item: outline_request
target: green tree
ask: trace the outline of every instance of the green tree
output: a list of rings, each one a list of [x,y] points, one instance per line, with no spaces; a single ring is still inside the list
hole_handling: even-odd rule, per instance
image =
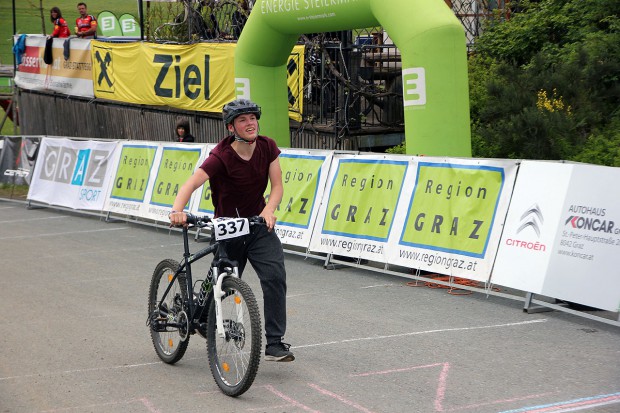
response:
[[[616,166],[620,166],[620,3],[616,0],[526,0],[518,2],[519,12],[513,14],[510,20],[490,20],[482,36],[475,41],[475,52],[470,59],[470,86],[473,153],[478,157],[522,158],[527,159],[562,159]]]

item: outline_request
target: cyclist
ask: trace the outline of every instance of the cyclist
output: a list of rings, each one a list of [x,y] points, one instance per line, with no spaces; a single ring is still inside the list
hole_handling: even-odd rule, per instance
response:
[[[216,217],[248,217],[259,215],[265,219],[266,225],[254,226],[250,234],[229,241],[227,251],[229,258],[238,262],[241,276],[248,259],[259,277],[263,293],[266,340],[265,361],[292,361],[296,358],[290,350],[290,345],[282,341],[286,328],[286,275],[283,250],[280,240],[273,229],[277,219],[274,213],[283,196],[282,172],[279,161],[280,150],[273,139],[259,135],[260,106],[249,100],[239,99],[226,104],[223,109],[223,120],[230,135],[224,138],[212,151],[200,167],[180,188],[169,216],[172,225],[182,225],[186,223],[186,215],[183,211],[193,192],[209,180]],[[271,187],[267,203],[263,196],[269,180]]]

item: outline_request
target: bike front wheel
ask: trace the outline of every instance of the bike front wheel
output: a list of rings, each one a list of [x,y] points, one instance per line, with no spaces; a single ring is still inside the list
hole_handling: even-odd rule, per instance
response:
[[[260,361],[261,350],[262,332],[259,308],[255,297],[249,286],[241,279],[231,276],[226,276],[222,283],[222,290],[225,294],[222,298],[222,314],[224,329],[224,336],[220,336],[217,331],[216,321],[215,300],[212,299],[208,315],[207,344],[210,368],[216,383],[225,394],[232,397],[239,396],[249,389],[253,382],[257,373]]]
[[[156,352],[160,359],[169,364],[173,364],[180,360],[186,352],[189,342],[187,315],[182,305],[188,300],[187,294],[186,280],[183,274],[176,278],[167,295],[162,301],[163,295],[179,267],[179,263],[174,260],[168,259],[160,262],[153,273],[149,291],[148,303],[149,321],[151,338]]]

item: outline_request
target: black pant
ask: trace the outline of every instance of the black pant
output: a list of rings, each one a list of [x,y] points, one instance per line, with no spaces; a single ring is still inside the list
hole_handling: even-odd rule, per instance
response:
[[[287,290],[283,248],[279,238],[273,230],[269,232],[266,227],[261,225],[253,227],[249,235],[233,239],[226,243],[226,251],[228,258],[238,262],[240,277],[243,272],[248,260],[258,275],[263,293],[265,328],[267,345],[278,342],[283,338],[286,328],[286,296]]]

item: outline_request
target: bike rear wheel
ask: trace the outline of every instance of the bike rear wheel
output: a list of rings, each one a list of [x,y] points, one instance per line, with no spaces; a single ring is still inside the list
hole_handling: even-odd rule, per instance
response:
[[[153,274],[149,290],[148,305],[149,322],[151,338],[156,352],[160,359],[166,363],[173,364],[180,360],[186,352],[189,342],[189,337],[187,325],[187,315],[183,308],[183,303],[188,302],[186,280],[182,274],[175,281],[162,304],[163,310],[159,311],[158,306],[168,286],[180,264],[174,260],[168,259],[160,262],[157,266]],[[163,327],[164,323],[170,322],[186,326],[184,327]]]
[[[207,342],[209,361],[212,374],[217,384],[226,395],[233,397],[239,396],[249,389],[253,382],[257,373],[260,361],[261,350],[262,332],[259,308],[255,297],[249,286],[241,279],[231,276],[227,276],[222,283],[222,290],[225,294],[222,298],[222,316],[224,323],[225,336],[221,337],[217,334],[215,300],[212,300],[208,313]]]

